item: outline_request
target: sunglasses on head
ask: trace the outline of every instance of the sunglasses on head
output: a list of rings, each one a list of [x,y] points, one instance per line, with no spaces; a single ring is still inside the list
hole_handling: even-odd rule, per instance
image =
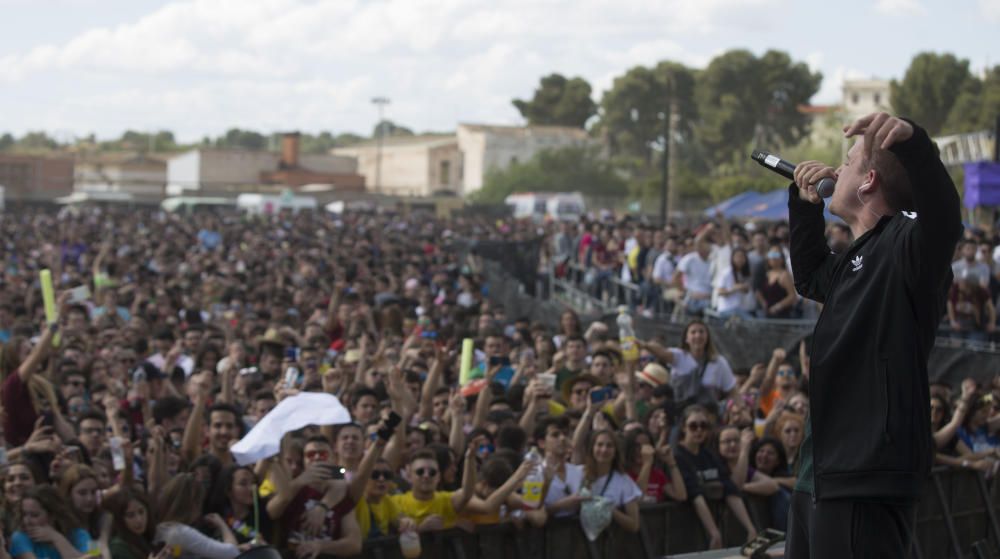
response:
[[[392,479],[392,472],[385,470],[374,470],[371,475],[371,479],[378,481],[379,480],[385,480],[387,481]]]
[[[438,474],[438,470],[434,468],[418,468],[413,471],[419,477],[433,477]]]
[[[691,422],[686,424],[686,426],[689,431],[700,430],[705,430],[709,429],[710,425],[708,422]]]

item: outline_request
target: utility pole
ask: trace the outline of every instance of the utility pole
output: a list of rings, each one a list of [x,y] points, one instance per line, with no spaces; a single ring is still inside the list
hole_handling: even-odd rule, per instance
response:
[[[382,153],[383,141],[385,132],[383,124],[384,107],[390,103],[388,97],[373,97],[371,102],[376,105],[378,112],[377,133],[376,166],[375,180],[373,186],[376,193],[381,192],[381,175]]]
[[[664,139],[661,175],[660,221],[661,227],[666,225],[672,212],[676,209],[677,201],[677,188],[670,188],[674,178],[674,163],[671,153],[672,144],[675,131],[675,122],[677,115],[677,109],[675,100],[671,100],[664,115]]]

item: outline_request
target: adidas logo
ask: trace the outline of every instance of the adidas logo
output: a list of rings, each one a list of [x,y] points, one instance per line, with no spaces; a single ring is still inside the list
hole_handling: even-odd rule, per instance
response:
[[[863,265],[863,256],[859,255],[851,260],[852,267],[853,265],[852,272],[856,272],[862,269]]]

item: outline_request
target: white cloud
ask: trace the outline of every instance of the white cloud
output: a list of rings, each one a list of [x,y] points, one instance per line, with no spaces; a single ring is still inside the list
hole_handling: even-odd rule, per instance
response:
[[[876,0],[875,5],[875,10],[880,13],[888,15],[905,15],[909,16],[914,15],[920,16],[926,14],[926,10],[919,0]]]
[[[979,6],[982,14],[989,22],[1000,22],[1000,0],[979,0]]]

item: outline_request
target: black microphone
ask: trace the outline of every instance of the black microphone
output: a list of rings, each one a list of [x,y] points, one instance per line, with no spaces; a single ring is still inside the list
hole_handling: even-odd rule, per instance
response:
[[[779,156],[758,150],[754,150],[751,155],[751,159],[757,162],[761,165],[791,180],[794,180],[794,172],[796,165],[780,158]],[[829,198],[833,194],[835,186],[835,180],[827,177],[821,179],[815,187],[817,194],[823,198]]]

